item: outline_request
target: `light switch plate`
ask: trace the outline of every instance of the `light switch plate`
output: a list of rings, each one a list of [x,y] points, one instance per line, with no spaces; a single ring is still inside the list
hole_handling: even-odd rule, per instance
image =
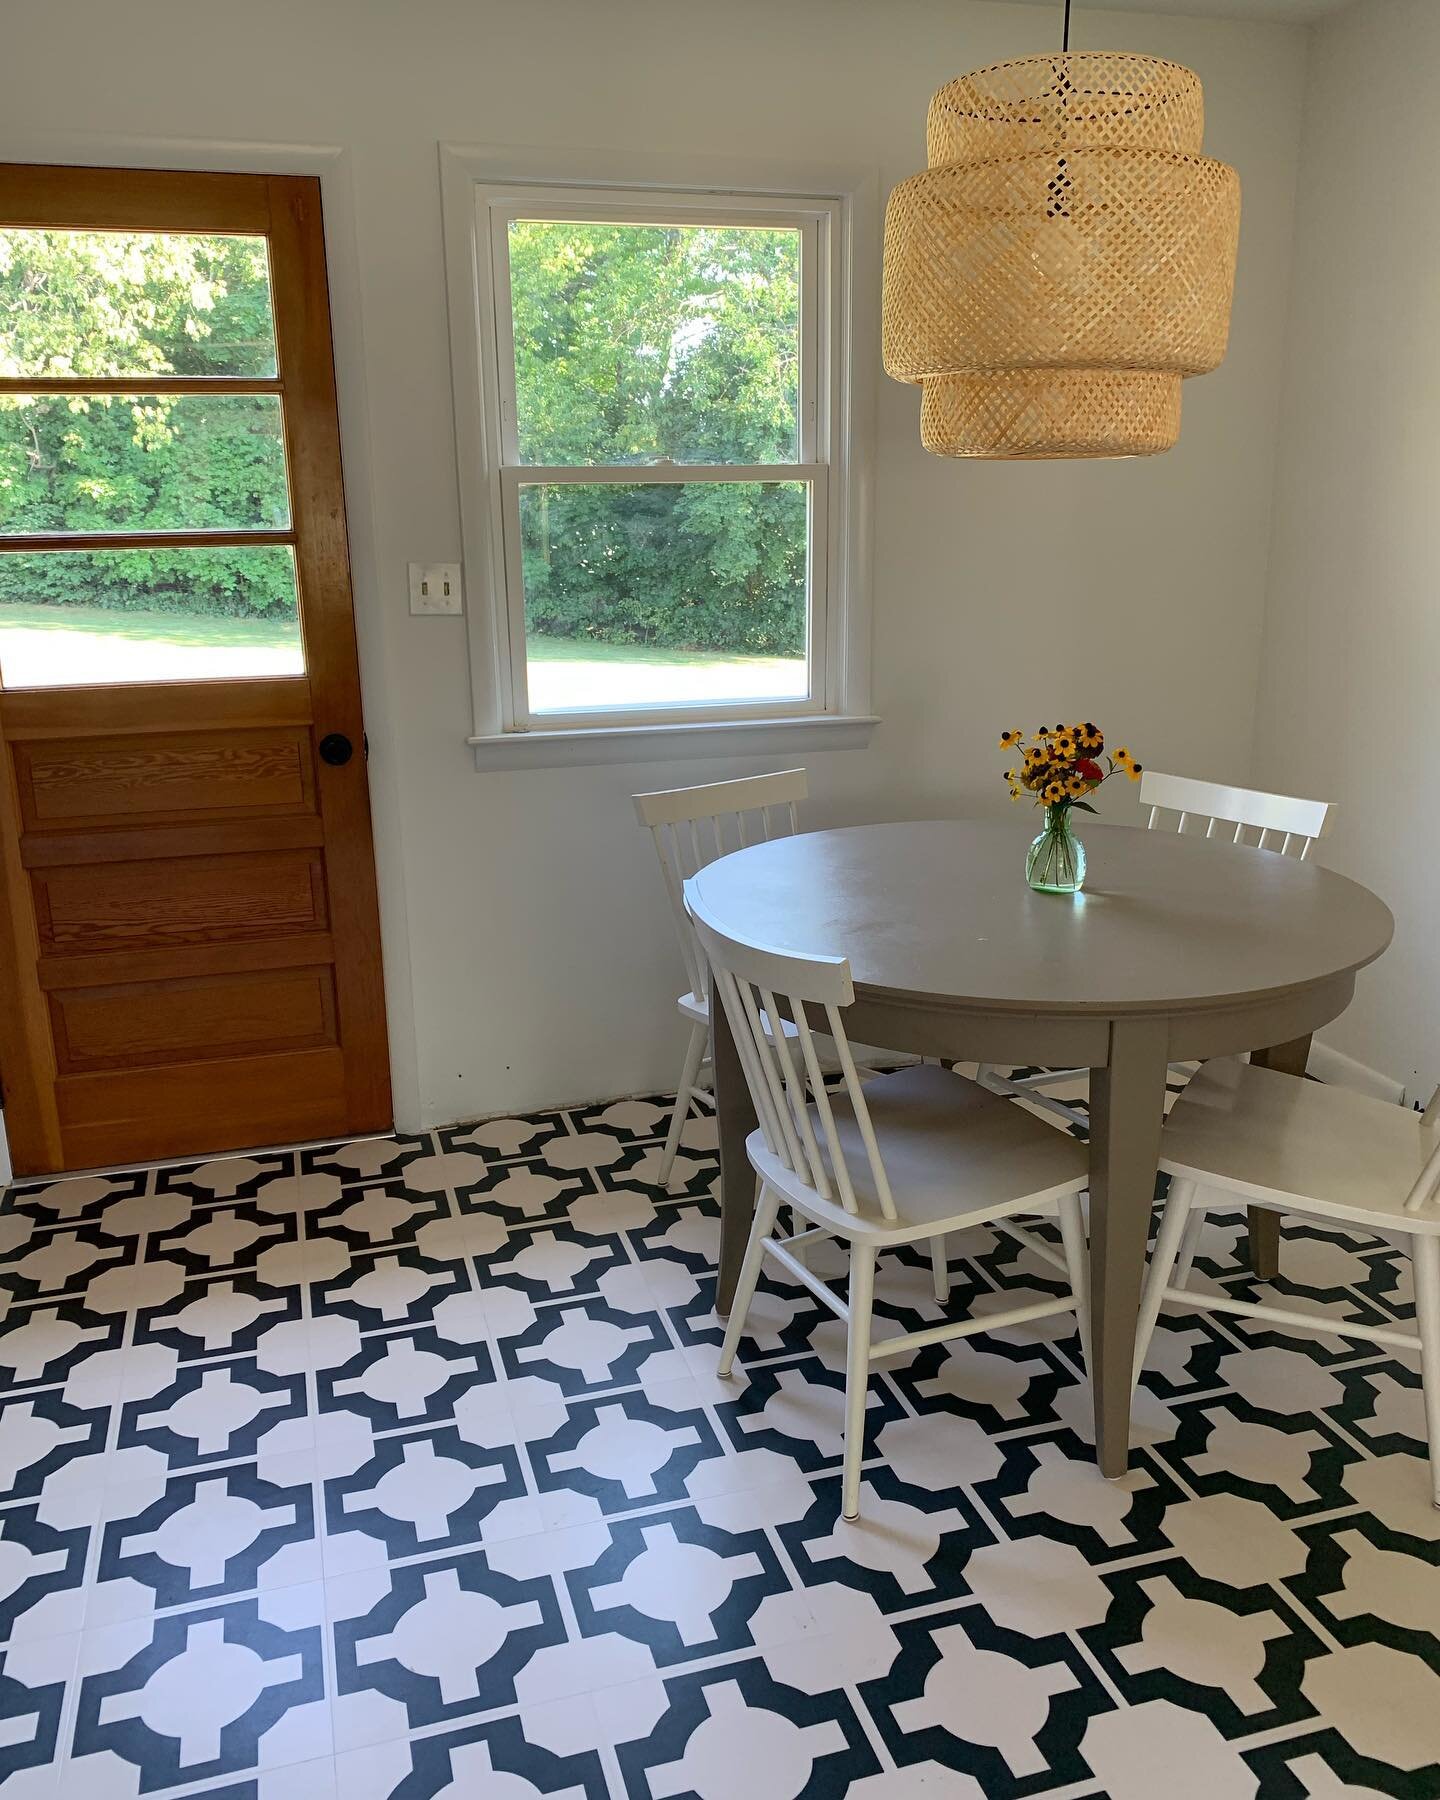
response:
[[[461,573],[461,565],[457,563],[420,564],[409,563],[410,612],[416,615],[445,614],[458,615],[463,611]]]

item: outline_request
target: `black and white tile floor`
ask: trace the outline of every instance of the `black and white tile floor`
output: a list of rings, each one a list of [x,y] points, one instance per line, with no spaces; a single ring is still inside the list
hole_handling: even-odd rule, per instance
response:
[[[16,1187],[0,1214],[0,1776],[6,1800],[205,1794],[230,1800],[509,1800],[528,1795],[766,1800],[1044,1795],[1139,1800],[1440,1796],[1440,1513],[1429,1505],[1418,1376],[1406,1362],[1241,1326],[1167,1320],[1137,1405],[1133,1474],[1107,1486],[1089,1459],[1089,1398],[1066,1319],[923,1352],[874,1381],[863,1523],[838,1519],[842,1333],[802,1289],[766,1286],[738,1379],[718,1381],[710,1280],[717,1230],[712,1120],[690,1124],[674,1197],[648,1186],[665,1121],[663,1101],[632,1101],[391,1140]],[[1384,1245],[1297,1228],[1285,1238],[1285,1292],[1377,1321],[1409,1313],[1408,1266]],[[952,1242],[956,1302],[984,1309],[1004,1290],[1051,1285],[1013,1246],[982,1231]],[[906,1329],[936,1320],[925,1262],[906,1256],[881,1263],[881,1309]],[[1247,1290],[1234,1219],[1213,1223],[1201,1259],[1208,1277]]]

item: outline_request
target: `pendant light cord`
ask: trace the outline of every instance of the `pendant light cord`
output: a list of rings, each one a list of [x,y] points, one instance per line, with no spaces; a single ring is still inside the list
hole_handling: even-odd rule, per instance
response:
[[[1071,0],[1064,0],[1062,52],[1068,52],[1070,45],[1070,34]]]

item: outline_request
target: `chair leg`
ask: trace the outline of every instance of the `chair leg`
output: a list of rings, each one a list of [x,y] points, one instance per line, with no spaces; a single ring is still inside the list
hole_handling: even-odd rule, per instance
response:
[[[762,1183],[755,1215],[730,1310],[718,1366],[719,1375],[726,1378],[730,1374],[761,1270],[765,1240],[769,1235],[779,1210],[779,1196]]]
[[[1173,1179],[1144,1288],[1137,1327],[1132,1382],[1137,1382],[1145,1360],[1161,1307],[1165,1288],[1169,1284],[1190,1211],[1196,1184],[1192,1181]]]
[[[946,1240],[943,1234],[930,1239],[930,1251],[932,1270],[934,1299],[940,1304],[945,1304],[948,1300],[950,1288]]]
[[[876,1252],[871,1246],[852,1244],[850,1261],[843,1476],[842,1481],[842,1516],[850,1521],[858,1517],[860,1476],[864,1450],[864,1429],[870,1367],[871,1319]]]
[[[1433,1504],[1440,1509],[1440,1239],[1431,1234],[1416,1234],[1412,1241],[1413,1247],[1417,1321],[1422,1350],[1422,1377],[1431,1471]]]
[[[1193,1199],[1170,1285],[1181,1289],[1188,1285],[1207,1217],[1205,1204]]]
[[[697,1021],[692,1026],[674,1107],[657,1175],[657,1185],[668,1189],[674,1161],[677,1155],[684,1126],[688,1118],[690,1104],[708,1036],[708,1026]]]
[[[1078,1194],[1071,1194],[1060,1199],[1058,1205],[1060,1226],[1068,1276],[1075,1296],[1077,1322],[1086,1369],[1090,1367],[1090,1339],[1088,1249],[1083,1215]]]

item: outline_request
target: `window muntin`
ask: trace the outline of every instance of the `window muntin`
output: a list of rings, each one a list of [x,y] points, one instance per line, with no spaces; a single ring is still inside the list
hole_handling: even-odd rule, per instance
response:
[[[697,196],[590,196],[534,190],[520,198],[478,190],[478,224],[489,253],[495,360],[489,372],[496,514],[502,533],[506,728],[787,716],[826,710],[828,322],[824,315],[832,202],[811,211],[799,203]]]

